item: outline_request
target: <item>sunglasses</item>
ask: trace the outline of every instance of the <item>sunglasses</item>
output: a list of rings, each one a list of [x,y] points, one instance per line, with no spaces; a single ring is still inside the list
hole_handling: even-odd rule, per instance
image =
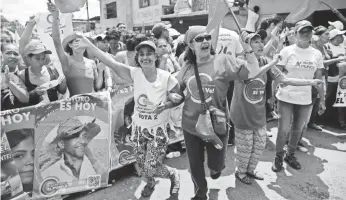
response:
[[[195,42],[199,43],[204,41],[205,38],[206,41],[210,41],[211,39],[211,35],[206,35],[202,36],[199,36],[195,38],[194,39]]]

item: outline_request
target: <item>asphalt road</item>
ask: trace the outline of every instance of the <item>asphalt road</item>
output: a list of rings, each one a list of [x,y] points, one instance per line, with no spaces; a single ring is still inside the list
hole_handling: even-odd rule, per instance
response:
[[[272,172],[271,166],[274,156],[274,152],[277,129],[275,122],[271,122],[267,128],[273,135],[267,143],[267,147],[261,158],[257,168],[264,176],[265,181],[253,181],[252,185],[248,186],[235,179],[235,164],[234,147],[229,147],[228,150],[226,168],[218,180],[213,180],[209,177],[207,178],[209,189],[209,200],[216,200],[289,200],[321,200],[325,199],[338,200],[342,200],[346,199],[345,181],[346,177],[346,131],[344,131],[328,128],[322,132],[318,132],[311,130],[308,131],[303,140],[309,151],[308,153],[297,152],[296,154],[302,166],[301,170],[297,171],[284,164],[285,169],[281,172],[277,173]],[[141,191],[145,184],[141,177],[135,176],[133,167],[131,166],[112,172],[111,179],[116,179],[110,187],[91,192],[80,193],[69,197],[68,200],[72,199],[89,200],[128,200],[145,199],[140,197]],[[178,200],[189,200],[193,195],[193,185],[189,171],[189,166],[186,153],[183,153],[180,157],[166,160],[165,163],[170,166],[177,168],[181,176],[181,187]],[[151,197],[146,199],[154,200],[159,200],[178,199],[169,196],[170,181],[163,179],[157,179],[157,184],[154,192]]]

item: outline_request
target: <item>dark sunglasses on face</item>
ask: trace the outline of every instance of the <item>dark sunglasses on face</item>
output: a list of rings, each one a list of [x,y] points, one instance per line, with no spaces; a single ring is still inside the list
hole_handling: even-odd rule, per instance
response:
[[[205,38],[206,41],[210,41],[211,39],[211,35],[206,35],[202,36],[196,36],[198,37],[194,38],[194,41],[199,43],[204,41]]]

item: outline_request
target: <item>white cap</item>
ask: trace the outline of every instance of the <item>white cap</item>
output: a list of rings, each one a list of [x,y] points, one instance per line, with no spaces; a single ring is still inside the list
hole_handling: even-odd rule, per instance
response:
[[[342,30],[344,29],[344,26],[342,22],[341,21],[337,21],[331,22],[329,21],[328,23],[333,26],[337,29],[341,31]]]
[[[337,29],[334,29],[330,31],[329,34],[329,39],[332,39],[338,35],[342,35],[346,33],[346,31],[341,31]]]

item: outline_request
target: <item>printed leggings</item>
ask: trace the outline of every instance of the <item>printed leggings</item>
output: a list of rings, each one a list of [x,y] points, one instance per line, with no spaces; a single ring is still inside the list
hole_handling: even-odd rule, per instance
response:
[[[149,133],[150,132],[146,129],[141,130],[140,128],[136,128],[134,132],[134,151],[137,163],[142,173],[147,180],[147,184],[151,186],[155,185],[155,181],[154,177],[167,178],[173,173],[173,169],[163,164],[163,163],[168,145],[168,138],[162,129],[160,128],[157,129],[157,136],[155,137]]]
[[[259,161],[259,159],[262,154],[266,144],[266,126],[262,127],[262,128],[254,130],[245,130],[239,129],[235,127],[235,142],[237,150],[236,153],[236,162],[237,170],[242,176],[247,172],[253,173]]]

